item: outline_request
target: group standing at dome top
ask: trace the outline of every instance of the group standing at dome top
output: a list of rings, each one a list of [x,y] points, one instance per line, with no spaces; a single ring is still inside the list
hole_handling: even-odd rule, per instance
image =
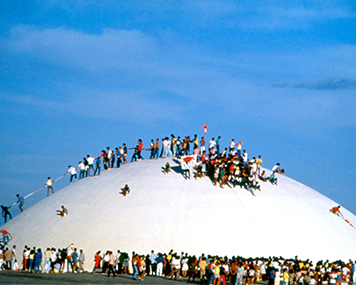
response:
[[[272,184],[277,185],[277,178],[275,173],[279,173],[284,174],[284,170],[280,168],[279,162],[272,169],[272,173],[268,178],[263,170],[261,173],[262,160],[261,156],[249,158],[246,150],[242,148],[244,141],[236,141],[232,139],[228,147],[223,148],[221,145],[221,135],[216,139],[213,137],[208,143],[203,136],[200,140],[196,134],[191,139],[189,135],[183,138],[171,134],[170,137],[166,137],[161,140],[157,139],[151,139],[149,148],[145,148],[141,139],[138,140],[136,147],[128,148],[124,142],[122,146],[117,147],[113,150],[109,147],[102,151],[99,156],[93,157],[88,154],[76,167],[71,165],[68,166],[68,170],[65,175],[70,174],[70,185],[78,179],[82,179],[91,175],[100,175],[101,169],[108,170],[112,168],[118,168],[123,164],[128,163],[127,156],[129,150],[133,150],[131,162],[143,160],[142,151],[150,151],[149,159],[153,159],[164,158],[172,156],[179,158],[191,155],[195,155],[196,159],[193,169],[194,175],[196,179],[205,176],[210,177],[215,185],[219,184],[222,189],[225,186],[234,187],[238,185],[250,191],[254,195],[254,190],[260,190],[260,186],[258,180],[265,181],[270,181]],[[189,175],[185,178],[190,178],[190,170]]]

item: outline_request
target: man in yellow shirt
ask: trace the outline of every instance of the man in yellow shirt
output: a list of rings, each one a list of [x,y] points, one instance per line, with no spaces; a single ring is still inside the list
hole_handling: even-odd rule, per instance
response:
[[[54,193],[53,186],[52,188],[53,179],[52,181],[51,177],[48,177],[48,179],[45,185],[43,186],[46,187],[47,187],[47,196],[49,196],[49,192],[51,188],[52,192],[53,193]]]
[[[204,283],[203,281],[205,278],[206,272],[207,262],[206,264],[206,259],[204,256],[200,262],[199,261],[200,275],[202,285]]]
[[[283,284],[285,285],[289,285],[289,274],[287,270],[288,269],[284,269],[283,274]]]
[[[258,155],[260,156],[256,159],[257,169],[257,174],[260,175],[260,173],[262,162],[261,155]]]

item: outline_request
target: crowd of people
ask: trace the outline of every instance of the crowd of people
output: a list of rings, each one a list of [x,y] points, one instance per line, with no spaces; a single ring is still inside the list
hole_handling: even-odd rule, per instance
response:
[[[87,272],[111,276],[131,274],[133,279],[144,281],[145,276],[153,276],[178,280],[190,283],[213,284],[252,285],[262,280],[272,285],[340,285],[342,281],[351,284],[355,281],[355,264],[351,259],[347,262],[338,261],[334,262],[320,261],[315,264],[309,260],[300,260],[296,255],[294,259],[285,259],[281,257],[246,259],[240,256],[226,257],[212,256],[203,254],[198,257],[181,252],[181,254],[175,253],[171,250],[168,254],[162,253],[157,253],[153,250],[148,254],[140,254],[133,252],[129,255],[125,252],[108,250],[103,254],[99,249],[93,256],[94,266],[92,270],[84,270],[85,254],[81,248],[79,253],[73,244],[61,249],[49,248],[44,252],[39,248],[24,246],[21,265],[16,255],[16,245],[12,249],[0,248],[0,270],[21,270],[33,273],[82,273]]]
[[[21,265],[16,255],[16,246],[15,244],[11,250],[8,247],[0,246],[0,270],[20,270],[27,271],[31,273],[61,273],[66,272],[81,273],[85,273],[84,267],[85,255],[82,249],[78,252],[72,243],[68,247],[60,249],[52,248],[48,248],[43,253],[41,248],[32,247],[32,249],[26,245],[23,250]]]
[[[123,164],[128,163],[127,158],[128,150],[133,150],[131,162],[143,160],[142,150],[150,151],[150,159],[166,158],[171,156],[179,158],[191,155],[195,155],[197,158],[194,168],[194,174],[195,178],[200,178],[206,175],[210,177],[215,185],[219,184],[222,189],[225,186],[233,187],[238,185],[247,189],[254,195],[254,190],[260,190],[260,186],[258,180],[271,182],[272,184],[277,185],[277,180],[276,173],[284,174],[284,170],[280,168],[279,162],[272,168],[272,174],[266,177],[265,170],[261,172],[262,160],[261,155],[249,159],[246,150],[241,149],[244,141],[235,142],[235,138],[230,141],[229,148],[221,149],[221,135],[216,141],[214,137],[207,143],[203,137],[199,140],[196,134],[192,139],[188,135],[182,139],[171,134],[171,138],[166,137],[161,140],[151,140],[150,147],[144,150],[143,140],[139,139],[136,147],[128,149],[125,143],[123,145],[112,150],[108,147],[104,150],[102,150],[100,156],[95,158],[88,155],[79,162],[77,168],[69,164],[68,169],[65,175],[70,174],[70,185],[78,179],[82,179],[90,175],[92,169],[92,175],[100,175],[102,165],[105,171],[114,168],[118,168]],[[168,175],[171,169],[169,164],[166,164],[163,172]],[[49,186],[53,192],[52,181],[49,177]],[[79,170],[79,177],[76,175]],[[50,193],[48,189],[47,195]]]
[[[77,166],[69,165],[67,171],[63,176],[70,175],[70,184],[87,177],[100,175],[102,168],[104,171],[114,168],[118,168],[123,164],[128,164],[127,156],[129,150],[133,150],[131,162],[143,160],[142,151],[150,151],[150,159],[164,158],[172,156],[179,158],[191,155],[195,155],[197,158],[193,170],[195,179],[200,178],[208,175],[215,185],[219,185],[222,189],[225,186],[234,187],[238,185],[248,190],[254,195],[256,190],[260,190],[259,180],[264,182],[268,181],[277,186],[277,180],[276,173],[284,174],[284,170],[280,168],[279,162],[272,168],[272,175],[266,176],[265,171],[261,171],[262,160],[261,155],[249,159],[246,150],[241,149],[244,141],[237,142],[232,138],[228,148],[222,149],[221,144],[221,135],[216,140],[213,138],[207,143],[204,136],[199,140],[196,133],[193,138],[187,136],[182,139],[171,134],[170,137],[166,137],[161,140],[151,140],[149,148],[144,149],[144,145],[141,139],[138,140],[136,147],[128,148],[124,142],[122,146],[112,149],[108,146],[106,150],[102,150],[100,155],[92,157],[89,154],[80,161]],[[2,211],[2,216],[6,222],[13,217],[9,211],[12,205],[8,206],[1,205]],[[47,196],[54,192],[53,183],[55,182],[49,176],[43,188],[47,187]],[[25,199],[21,195],[17,194],[17,202],[22,213]],[[168,174],[171,170],[169,163],[164,166],[164,173]],[[190,178],[190,170],[189,172],[186,178]]]

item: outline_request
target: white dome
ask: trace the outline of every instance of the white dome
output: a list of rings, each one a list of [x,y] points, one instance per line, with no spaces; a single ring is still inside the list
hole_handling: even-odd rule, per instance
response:
[[[172,249],[198,255],[202,253],[226,256],[240,255],[244,257],[279,256],[292,259],[296,254],[302,259],[320,260],[355,259],[356,253],[356,229],[328,211],[338,204],[314,190],[285,176],[278,175],[278,186],[274,186],[267,182],[261,182],[261,190],[254,196],[248,191],[239,187],[222,189],[213,185],[209,178],[186,180],[182,176],[178,160],[174,158],[154,160],[146,160],[125,165],[120,168],[102,172],[102,175],[81,180],[60,190],[39,202],[14,218],[3,227],[11,233],[14,238],[9,245],[17,244],[17,255],[20,256],[24,245],[40,247],[44,250],[48,247],[64,248],[73,242],[75,247],[84,249],[87,258],[86,269],[92,268],[92,257],[97,250],[119,250],[129,252],[148,253],[153,249],[157,252],[167,252]],[[342,208],[342,213],[352,224],[356,224],[356,216]],[[63,218],[55,214],[63,204],[68,209],[69,215]],[[164,175],[161,169],[168,160],[174,170],[168,175]],[[126,183],[131,187],[131,193],[125,197],[120,192]]]

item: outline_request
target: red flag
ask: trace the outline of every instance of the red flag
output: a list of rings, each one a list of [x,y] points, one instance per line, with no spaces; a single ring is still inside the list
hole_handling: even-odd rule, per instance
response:
[[[188,162],[195,159],[193,158],[195,157],[192,157],[188,156],[189,157],[185,157],[183,160],[183,161]]]
[[[205,124],[204,126],[203,124],[204,135],[208,134],[207,133],[207,124]]]

